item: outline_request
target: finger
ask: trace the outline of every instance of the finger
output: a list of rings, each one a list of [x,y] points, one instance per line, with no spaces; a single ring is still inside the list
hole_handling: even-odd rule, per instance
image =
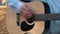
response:
[[[32,13],[31,10],[32,9],[30,5],[26,5],[26,6],[29,10],[28,11]]]
[[[25,10],[25,6],[24,8],[21,8],[20,11],[24,12],[28,12],[28,11],[27,7]]]
[[[32,14],[26,14],[27,19],[28,18],[32,17]]]
[[[26,6],[30,11],[31,7],[30,5],[26,5]]]
[[[29,12],[29,11],[22,9],[20,11],[22,15],[26,17],[30,17],[32,13]]]
[[[28,15],[30,15],[30,13],[25,11],[26,10],[21,10],[21,14]]]
[[[26,10],[22,9],[21,10],[20,9],[21,13],[29,14],[33,14],[32,13]]]
[[[28,11],[29,9],[25,6],[24,6],[21,8]]]
[[[22,13],[22,17],[23,16],[27,18],[33,17],[32,16],[32,14],[30,14]]]

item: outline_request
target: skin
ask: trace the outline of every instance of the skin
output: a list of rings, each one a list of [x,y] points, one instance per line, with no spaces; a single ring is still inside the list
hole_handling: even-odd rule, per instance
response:
[[[31,7],[29,5],[25,4],[21,7],[20,11],[22,16],[23,16],[27,18],[31,17],[32,15],[32,13],[28,10],[31,10]]]
[[[1,0],[0,0],[1,3],[3,1]]]

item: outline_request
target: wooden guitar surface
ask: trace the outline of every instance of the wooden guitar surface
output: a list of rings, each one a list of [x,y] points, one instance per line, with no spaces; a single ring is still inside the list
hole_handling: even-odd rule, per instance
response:
[[[16,14],[12,9],[11,7],[8,7],[7,12],[6,21],[7,27],[7,31],[8,29],[9,34],[21,34],[20,29],[17,25],[16,20]]]
[[[7,14],[6,19],[7,29],[9,33],[10,34],[24,34],[24,33],[21,29],[21,27],[17,26],[17,22],[16,24],[17,18],[16,20],[17,16],[16,18],[16,13],[11,9],[13,8],[8,7],[7,10]],[[34,25],[33,29],[29,30],[28,32],[32,34],[42,34],[42,33],[44,29],[44,27],[45,21],[34,21],[35,25]],[[35,2],[28,3],[31,7],[35,14],[44,14],[44,8],[43,4],[39,1],[33,1]],[[23,15],[20,15],[20,16],[20,24],[23,20],[24,21],[25,18],[21,16]]]

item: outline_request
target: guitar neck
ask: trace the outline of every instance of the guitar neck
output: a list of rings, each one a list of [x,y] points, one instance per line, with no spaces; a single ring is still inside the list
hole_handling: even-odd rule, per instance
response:
[[[56,20],[60,20],[60,14],[34,14],[34,19],[35,17],[34,21],[41,21],[39,20],[43,21],[44,19],[44,21],[47,20],[52,20],[52,21]]]

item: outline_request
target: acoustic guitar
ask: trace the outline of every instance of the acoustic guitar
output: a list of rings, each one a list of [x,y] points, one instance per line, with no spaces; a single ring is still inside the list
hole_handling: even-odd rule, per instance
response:
[[[44,6],[43,3],[39,1],[34,1],[34,2],[26,3],[31,6],[32,10],[29,11],[33,12],[33,17],[32,17],[28,19],[28,18],[25,18],[24,16],[20,15],[20,17],[19,17],[20,19],[19,19],[19,26],[18,27],[16,21],[17,21],[17,18],[18,16],[16,15],[16,13],[14,12],[14,10],[12,10],[12,8],[8,6],[6,13],[7,12],[7,16],[6,16],[6,24],[7,24],[7,29],[9,34],[42,34],[44,30],[45,27],[45,20],[60,20],[60,19],[57,18],[60,17],[60,15],[59,14],[45,14],[45,12],[44,12],[45,10],[44,10]],[[55,16],[58,16],[58,17]],[[17,17],[16,17],[17,16]]]
[[[21,16],[23,15],[20,15],[20,25],[19,23],[20,26],[17,26],[16,20],[17,22],[17,17],[15,16],[17,16],[13,9],[12,8],[8,6],[7,11],[6,10],[7,14],[6,19],[7,29],[9,33],[10,34],[27,34],[25,33],[32,34],[42,34],[43,30],[44,32],[44,28],[45,22],[43,21],[34,21],[35,24],[32,26],[34,26],[30,31],[30,28],[28,27],[26,28],[29,28],[29,31],[22,31],[21,27],[22,24],[21,23],[26,20],[24,20],[25,18]],[[35,2],[27,3],[28,4],[32,7],[32,10],[34,10],[36,14],[44,14],[44,7],[43,3],[42,3],[39,1],[33,1]],[[38,11],[38,12],[37,13],[37,11]]]

